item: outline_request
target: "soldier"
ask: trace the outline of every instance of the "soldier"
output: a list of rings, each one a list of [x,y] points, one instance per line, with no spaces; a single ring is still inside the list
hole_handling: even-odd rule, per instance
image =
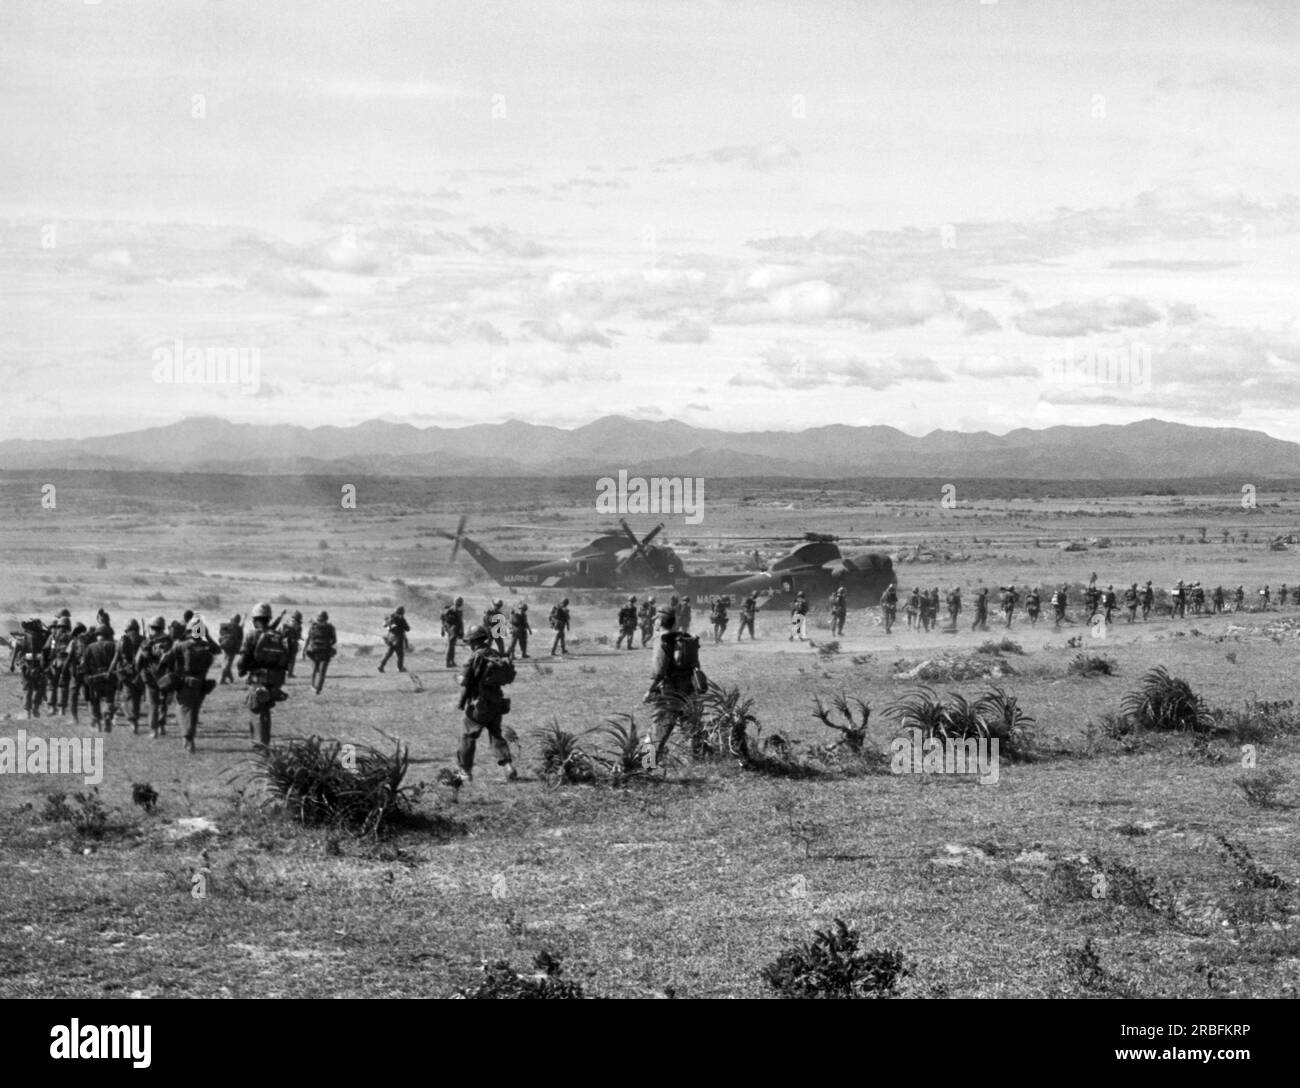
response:
[[[707,685],[707,679],[699,668],[699,640],[685,632],[677,631],[674,613],[663,611],[658,618],[662,632],[656,651],[650,686],[642,702],[654,706],[653,727],[647,746],[656,765],[661,763],[668,740],[679,721],[691,712],[701,692]]]
[[[1185,589],[1183,581],[1180,578],[1171,591],[1171,617],[1176,618],[1184,616],[1186,604],[1185,597]]]
[[[41,706],[45,699],[47,676],[48,643],[51,632],[39,618],[32,618],[21,623],[22,631],[15,644],[22,667],[21,671],[25,708],[28,718],[39,718]]]
[[[455,649],[458,640],[463,639],[464,633],[463,606],[463,598],[457,596],[453,603],[443,610],[441,617],[441,634],[448,640],[445,664],[448,668],[455,667]]]
[[[510,624],[512,635],[507,656],[513,661],[516,645],[520,650],[522,659],[529,659],[527,651],[528,636],[532,633],[527,612],[528,607],[527,602],[520,602],[512,611],[510,617]]]
[[[1234,613],[1243,610],[1244,606],[1244,587],[1240,584],[1235,591],[1234,596]]]
[[[1195,604],[1197,616],[1203,614],[1205,607],[1205,589],[1198,581],[1195,586]]]
[[[503,599],[498,598],[492,600],[490,607],[483,613],[482,624],[494,642],[498,653],[504,655],[505,651],[505,637],[509,626]]]
[[[936,627],[939,607],[939,592],[937,587],[933,587],[927,593],[923,594],[922,605],[922,614],[926,632]]]
[[[627,639],[627,646],[629,650],[634,649],[633,640],[636,635],[638,615],[636,604],[637,600],[635,596],[629,596],[625,604],[621,606],[617,614],[617,622],[619,632],[616,643],[616,649],[620,648],[624,639]]]
[[[740,623],[738,632],[737,641],[741,641],[746,630],[750,633],[751,641],[756,640],[755,631],[755,622],[757,606],[757,594],[751,591],[742,602],[740,613]]]
[[[1147,580],[1143,589],[1141,599],[1143,621],[1147,622],[1154,606],[1154,602],[1155,594],[1151,580]]]
[[[79,722],[78,704],[84,699],[88,702],[89,698],[85,691],[85,654],[92,637],[84,623],[78,622],[71,630],[68,670],[71,676],[71,715],[74,722]]]
[[[111,667],[118,680],[117,689],[118,695],[125,702],[133,734],[138,734],[140,713],[144,686],[135,669],[136,656],[143,642],[139,622],[133,618],[126,625],[123,636],[118,640],[116,654]]]
[[[914,587],[908,598],[905,610],[908,629],[912,631],[919,623],[919,615],[921,608],[920,590]]]
[[[961,594],[960,587],[955,587],[947,596],[947,605],[950,622],[950,629],[955,632],[957,628],[957,619],[962,610]]]
[[[560,603],[552,608],[549,622],[555,633],[551,650],[551,656],[569,656],[566,646],[566,633],[570,625],[569,600],[565,597]]]
[[[1096,613],[1100,604],[1101,594],[1093,582],[1090,582],[1085,590],[1085,610],[1087,620],[1090,624],[1093,617]],[[1095,573],[1093,577],[1095,580]]]
[[[464,713],[461,738],[457,754],[460,782],[471,783],[477,742],[483,730],[487,729],[492,747],[509,783],[518,778],[509,746],[502,734],[502,718],[510,709],[510,699],[504,695],[503,687],[515,679],[515,669],[510,661],[494,651],[488,631],[476,624],[465,637],[471,651],[460,680],[462,688],[458,706]]]
[[[1112,585],[1108,585],[1102,600],[1104,611],[1104,623],[1109,626],[1112,622],[1112,615],[1118,604],[1117,597]]]
[[[844,587],[839,585],[829,598],[829,608],[831,620],[830,630],[832,636],[843,636],[847,614],[847,602]],[[883,605],[883,594],[881,604]]]
[[[1258,592],[1261,599],[1262,610],[1266,611],[1270,610],[1271,604],[1271,597],[1270,588],[1267,584]]]
[[[156,616],[150,623],[147,637],[138,650],[135,661],[136,671],[144,686],[147,702],[150,729],[153,738],[164,736],[168,705],[171,697],[171,682],[167,683],[168,690],[162,690],[158,684],[164,673],[162,662],[172,645],[172,640],[167,631],[167,625],[164,617]]]
[[[790,621],[791,629],[789,640],[794,641],[797,637],[799,642],[806,641],[806,627],[808,607],[804,592],[800,589],[797,593],[791,608],[791,617]]]
[[[293,677],[295,673],[295,667],[303,634],[303,615],[301,611],[295,610],[291,615],[289,622],[282,625],[280,629],[288,646],[290,656],[286,676]]]
[[[87,646],[84,653],[84,682],[95,731],[112,732],[117,686],[117,678],[111,669],[118,651],[113,639],[112,627],[104,623],[95,629],[96,641]]]
[[[972,630],[982,629],[987,631],[988,597],[988,588],[981,586],[974,601],[974,617],[972,623]]]
[[[1026,597],[1026,611],[1032,626],[1036,626],[1040,615],[1041,607],[1041,599],[1040,592],[1037,586],[1029,587]]]
[[[676,629],[683,633],[689,633],[692,620],[692,607],[690,594],[688,593],[682,596],[676,615]]]
[[[1054,612],[1054,630],[1058,630],[1065,619],[1068,596],[1067,586],[1063,583],[1052,595],[1050,602]]]
[[[1278,603],[1280,609],[1286,606],[1288,602],[1288,587],[1284,582],[1280,588],[1278,596]]]
[[[398,606],[394,612],[387,617],[384,622],[386,633],[384,641],[389,649],[378,667],[378,672],[383,673],[390,658],[396,655],[398,671],[405,672],[404,657],[406,646],[406,636],[410,629],[404,614],[404,606]]]
[[[275,703],[288,697],[282,690],[288,664],[288,645],[282,634],[271,625],[271,606],[266,603],[258,603],[251,616],[254,629],[247,634],[237,662],[237,674],[242,677],[246,676],[249,689],[246,705],[250,713],[250,733],[254,738],[254,747],[269,748],[271,733],[271,710]]]
[[[1222,585],[1217,585],[1212,594],[1212,610],[1214,614],[1219,614],[1224,611],[1225,595]]]
[[[1005,618],[1005,626],[1011,628],[1016,609],[1019,602],[1019,595],[1014,585],[1009,586],[1003,595],[1002,602],[1002,608]]]
[[[641,606],[639,616],[640,638],[640,646],[645,647],[653,636],[654,632],[655,617],[657,610],[654,596],[648,596]]]
[[[47,670],[49,685],[49,711],[60,716],[66,715],[72,678],[72,630],[69,610],[63,609],[54,621],[46,649],[48,666]]]
[[[116,637],[111,624],[109,615],[102,607],[97,611],[96,620],[97,627],[107,627],[110,633],[108,638],[113,639]]]
[[[714,645],[721,644],[728,624],[728,611],[731,601],[730,597],[725,595],[714,598],[711,607],[710,621],[712,625]]]
[[[336,654],[337,635],[334,625],[330,623],[328,613],[322,610],[309,627],[304,646],[304,654],[313,664],[311,683],[312,688],[316,694],[320,694],[324,684],[329,663]]]
[[[1138,587],[1135,581],[1125,591],[1123,600],[1125,609],[1127,613],[1127,623],[1131,624],[1135,623],[1139,599]]]
[[[195,739],[201,706],[205,698],[218,685],[207,677],[215,658],[208,632],[201,618],[191,618],[184,640],[171,646],[162,657],[159,666],[159,674],[171,672],[175,678],[175,693],[179,723],[184,728],[184,750],[190,753],[195,752]],[[269,722],[266,742],[269,743]]]
[[[244,636],[244,630],[240,614],[235,614],[230,621],[222,623],[219,627],[218,643],[224,658],[223,667],[218,682],[222,684],[235,682],[233,671],[236,656],[241,648]]]

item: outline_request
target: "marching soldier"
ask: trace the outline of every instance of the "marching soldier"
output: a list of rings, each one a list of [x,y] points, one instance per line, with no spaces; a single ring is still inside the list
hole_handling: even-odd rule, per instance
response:
[[[1171,614],[1173,618],[1179,618],[1184,616],[1186,604],[1185,597],[1185,589],[1183,581],[1180,578],[1171,591],[1172,607]]]
[[[919,615],[921,607],[920,591],[915,586],[908,598],[905,610],[907,625],[909,630],[914,629],[919,623]]]
[[[406,646],[406,636],[410,629],[404,613],[404,606],[399,606],[385,620],[386,635],[384,641],[389,649],[377,669],[382,674],[389,659],[396,655],[398,672],[405,672],[404,657]]]
[[[648,743],[655,765],[661,763],[668,740],[681,718],[691,712],[692,705],[707,682],[699,668],[699,639],[676,629],[676,616],[665,609],[658,617],[662,633],[656,650],[650,686],[642,702],[655,707],[654,722]]]
[[[220,684],[235,683],[233,672],[235,659],[241,648],[244,636],[244,629],[241,616],[236,613],[231,620],[219,625],[218,642],[223,655],[223,666],[219,679]]]
[[[102,608],[97,611],[96,620],[97,627],[107,627],[109,631],[109,639],[115,639],[115,633],[112,627],[109,614]]]
[[[676,629],[683,633],[689,633],[692,620],[692,607],[690,593],[682,595],[676,615]]]
[[[971,630],[987,630],[988,602],[988,588],[981,586],[974,601],[974,616]]]
[[[112,732],[118,679],[111,669],[118,651],[113,639],[112,627],[102,624],[95,629],[95,641],[86,647],[84,654],[84,671],[86,692],[91,712],[92,722],[96,731]]]
[[[510,617],[510,624],[512,635],[507,656],[513,661],[516,645],[520,650],[522,659],[528,659],[527,646],[529,634],[532,634],[527,612],[528,607],[527,602],[520,602],[512,611]]]
[[[620,648],[624,639],[627,639],[627,646],[629,650],[634,649],[633,640],[636,635],[638,615],[635,596],[629,596],[625,604],[621,606],[617,614],[617,622],[619,632],[616,643],[616,650]]]
[[[135,669],[135,660],[143,641],[138,620],[133,618],[126,625],[124,633],[118,641],[116,654],[111,668],[118,678],[117,694],[125,701],[133,733],[138,735],[140,712],[144,686]]]
[[[483,613],[482,624],[494,641],[498,654],[505,655],[505,637],[509,626],[503,599],[492,599],[491,606]]]
[[[654,596],[649,596],[642,604],[639,615],[640,639],[640,644],[643,648],[648,644],[654,633],[655,618],[657,610]]]
[[[29,718],[39,718],[41,706],[45,700],[47,677],[47,647],[50,631],[38,617],[21,622],[22,632],[14,644],[22,663],[21,672],[26,713]]]
[[[1125,590],[1124,597],[1124,607],[1127,613],[1127,623],[1132,624],[1135,622],[1139,599],[1138,587],[1136,581]]]
[[[730,597],[724,595],[716,597],[712,600],[710,617],[713,633],[713,640],[715,645],[721,643],[728,623],[728,610],[730,603]]]
[[[1001,605],[1005,620],[1005,626],[1009,629],[1012,625],[1014,615],[1019,599],[1019,594],[1012,584],[1004,592],[1002,596]]]
[[[1108,585],[1106,590],[1103,595],[1104,619],[1104,623],[1109,626],[1112,622],[1112,614],[1117,607],[1118,602],[1117,597],[1112,585]]]
[[[1040,592],[1037,586],[1029,588],[1026,598],[1026,611],[1032,626],[1036,626],[1040,615],[1041,607],[1041,599]]]
[[[451,605],[444,609],[441,615],[441,634],[448,640],[445,665],[449,668],[455,667],[455,650],[457,641],[463,639],[464,633],[463,606],[463,598],[458,596]]]
[[[956,632],[957,626],[957,619],[962,610],[961,594],[960,587],[956,587],[947,595],[947,604],[950,621],[950,629]]]
[[[881,600],[884,625],[886,634],[891,634],[893,625],[896,621],[898,596],[895,583],[890,583],[883,595]],[[842,585],[839,589],[841,601],[846,603],[845,589]],[[839,626],[842,635],[844,627],[844,620],[841,616]]]
[[[741,641],[746,630],[748,630],[752,641],[756,640],[755,631],[755,622],[757,606],[757,594],[751,591],[742,602],[740,613],[740,623],[738,632],[737,641]]]
[[[1244,607],[1244,587],[1240,584],[1235,591],[1234,596],[1234,612],[1242,611]]]
[[[216,682],[208,679],[207,674],[215,659],[207,629],[201,618],[193,617],[188,624],[185,639],[169,648],[159,663],[159,674],[170,672],[175,678],[175,693],[179,723],[184,729],[184,750],[190,753],[195,753],[195,741],[200,709],[205,698],[216,686]],[[269,722],[266,739],[269,744]]]
[[[550,626],[555,632],[552,647],[550,652],[551,656],[567,656],[569,653],[566,646],[566,633],[570,626],[569,599],[564,597],[560,603],[552,608],[550,615]]]
[[[1155,594],[1151,580],[1147,580],[1143,589],[1141,599],[1143,621],[1147,622],[1154,607],[1154,602]]]
[[[1279,608],[1285,607],[1288,602],[1288,587],[1284,582],[1280,588],[1278,596],[1278,602]]]
[[[1212,593],[1211,600],[1213,614],[1219,614],[1224,611],[1225,595],[1222,585],[1217,585]]]
[[[290,655],[286,676],[293,677],[303,634],[303,615],[301,611],[295,610],[291,615],[289,622],[281,627]]]
[[[1100,603],[1101,593],[1093,582],[1090,582],[1085,591],[1085,608],[1087,621],[1090,623],[1097,611]],[[1094,572],[1093,578],[1097,577]]]
[[[1054,630],[1058,630],[1065,619],[1068,596],[1068,590],[1066,584],[1062,583],[1060,587],[1053,592],[1050,602],[1054,612]]]
[[[833,637],[843,635],[845,623],[847,618],[847,602],[844,587],[839,585],[829,598],[829,607],[831,619],[831,633]]]
[[[788,640],[793,641],[798,637],[798,641],[806,641],[806,626],[808,607],[804,592],[800,589],[797,593],[791,608],[791,632]]]
[[[172,640],[167,631],[166,619],[162,616],[156,616],[150,623],[147,637],[138,650],[135,661],[136,672],[143,684],[146,696],[150,730],[153,738],[164,736],[168,706],[171,696],[170,686],[166,692],[160,688],[159,682],[164,674],[163,661],[172,646]]]
[[[1271,598],[1270,587],[1266,584],[1259,593],[1262,604],[1262,610],[1267,611],[1271,609]]]
[[[494,650],[489,632],[477,624],[468,631],[466,641],[471,651],[460,680],[462,688],[458,706],[464,713],[461,738],[456,756],[461,783],[471,782],[478,738],[486,728],[499,765],[504,769],[506,782],[512,782],[518,779],[511,751],[502,733],[502,718],[510,709],[510,699],[504,695],[503,687],[515,679],[515,668],[509,660]]]
[[[304,653],[313,664],[311,685],[314,692],[319,695],[324,685],[329,662],[336,654],[337,635],[334,625],[330,623],[328,613],[322,610],[309,626],[305,642]]]
[[[68,670],[71,676],[71,715],[74,723],[79,722],[79,703],[83,700],[90,701],[85,686],[85,653],[93,637],[84,623],[79,622],[72,627],[70,643]]]
[[[288,697],[282,689],[287,674],[288,658],[288,645],[282,634],[271,625],[271,606],[266,603],[258,603],[251,616],[254,629],[247,634],[236,665],[238,676],[247,676],[246,682],[250,688],[246,702],[250,715],[250,734],[254,736],[254,746],[265,748],[270,746],[272,717],[271,711],[274,704]]]
[[[73,676],[72,661],[72,631],[70,614],[65,608],[54,621],[47,649],[49,685],[49,711],[62,717],[67,714],[69,693]]]

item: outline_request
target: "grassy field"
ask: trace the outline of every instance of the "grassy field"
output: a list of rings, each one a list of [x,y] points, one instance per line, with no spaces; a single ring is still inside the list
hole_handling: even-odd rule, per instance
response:
[[[804,755],[835,738],[813,715],[813,697],[849,693],[872,705],[872,737],[886,748],[893,729],[885,708],[917,685],[897,673],[945,655],[989,662],[1037,723],[1038,758],[1002,764],[996,785],[956,777],[838,772],[797,779],[742,769],[735,760],[678,764],[661,780],[577,786],[552,784],[535,772],[536,731],[556,721],[575,734],[626,712],[644,726],[649,651],[615,652],[613,611],[593,602],[578,606],[570,660],[551,660],[544,629],[511,691],[523,782],[504,784],[483,745],[475,784],[456,793],[435,781],[458,742],[455,673],[443,667],[436,617],[441,598],[463,592],[472,616],[497,590],[432,532],[486,502],[463,490],[402,497],[339,511],[332,484],[276,492],[267,483],[141,487],[121,477],[116,490],[64,488],[56,511],[33,510],[23,487],[6,483],[0,608],[7,622],[67,605],[81,619],[104,604],[115,622],[202,605],[210,622],[268,598],[279,608],[329,609],[344,646],[319,697],[300,672],[275,714],[275,737],[318,735],[385,748],[409,744],[423,824],[373,841],[298,827],[260,802],[239,688],[219,688],[205,706],[196,755],[186,756],[174,727],[158,742],[120,729],[105,738],[104,827],[89,834],[49,817],[47,795],[89,789],[69,777],[0,775],[0,996],[443,996],[480,978],[479,963],[504,958],[523,969],[544,948],[593,996],[762,996],[761,967],[838,916],[857,924],[866,948],[899,949],[908,961],[901,996],[1294,996],[1300,979],[1297,734],[1259,740],[1252,773],[1232,736],[1198,747],[1182,734],[1113,739],[1103,721],[1153,665],[1187,679],[1210,706],[1241,709],[1248,699],[1294,700],[1300,609],[1116,626],[1101,639],[1080,625],[971,632],[969,604],[957,634],[884,633],[875,615],[855,612],[835,651],[819,617],[809,646],[789,643],[781,616],[760,617],[758,644],[704,646],[704,669],[754,700],[763,738],[779,733]],[[740,561],[734,547],[710,546],[706,535],[809,527],[940,547],[954,558],[899,566],[900,585],[972,586],[1024,582],[1186,580],[1247,586],[1300,582],[1293,556],[1263,542],[1300,524],[1295,502],[1260,492],[1260,508],[1244,511],[1231,491],[1186,497],[987,498],[950,512],[931,497],[822,506],[818,494],[777,485],[717,502],[704,526],[683,529],[702,568]],[[537,519],[542,528],[492,535],[502,554],[543,554],[575,544],[550,527],[596,523],[584,509],[559,505],[538,511],[522,499],[475,516],[486,526]],[[383,614],[406,603],[420,684],[376,669]],[[3,673],[3,735],[91,735],[63,718],[24,720],[17,675]],[[1111,659],[1115,675],[1080,678],[1068,666],[1083,651]],[[131,803],[133,783],[151,783],[161,800],[152,814]],[[1107,548],[1062,554],[1052,541],[1111,537]],[[1025,652],[977,653],[1007,633]],[[1240,785],[1273,773],[1276,798]],[[988,680],[930,685],[974,696]],[[192,834],[192,818],[207,817],[216,829]],[[532,606],[542,629],[549,595]]]

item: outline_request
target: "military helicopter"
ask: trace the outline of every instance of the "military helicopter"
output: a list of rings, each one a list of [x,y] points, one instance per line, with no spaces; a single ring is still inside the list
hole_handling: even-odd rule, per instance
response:
[[[788,552],[763,566],[754,552],[754,569],[716,574],[689,574],[673,548],[652,543],[664,528],[662,522],[640,539],[621,518],[618,532],[606,532],[565,558],[545,560],[499,560],[465,533],[466,517],[461,518],[455,534],[441,529],[438,534],[453,541],[452,559],[463,546],[475,561],[501,585],[514,588],[628,590],[669,589],[702,605],[715,596],[731,596],[735,604],[752,591],[760,597],[760,606],[788,606],[802,590],[814,611],[838,588],[844,587],[850,608],[874,607],[895,578],[890,556],[880,552],[841,553],[835,536],[807,531]]]
[[[682,572],[681,564],[672,548],[652,543],[665,526],[661,523],[640,539],[633,533],[625,520],[619,519],[620,532],[605,532],[562,559],[499,560],[484,547],[465,534],[466,517],[462,516],[454,534],[438,529],[438,535],[453,540],[452,560],[462,548],[502,586],[538,588],[628,590],[671,585]]]

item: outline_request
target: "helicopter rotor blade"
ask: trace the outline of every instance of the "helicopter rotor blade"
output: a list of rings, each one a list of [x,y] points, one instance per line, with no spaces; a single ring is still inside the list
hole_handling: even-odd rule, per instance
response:
[[[459,521],[453,540],[453,547],[451,555],[452,562],[456,559],[464,532],[467,521],[467,515],[462,515]]]

